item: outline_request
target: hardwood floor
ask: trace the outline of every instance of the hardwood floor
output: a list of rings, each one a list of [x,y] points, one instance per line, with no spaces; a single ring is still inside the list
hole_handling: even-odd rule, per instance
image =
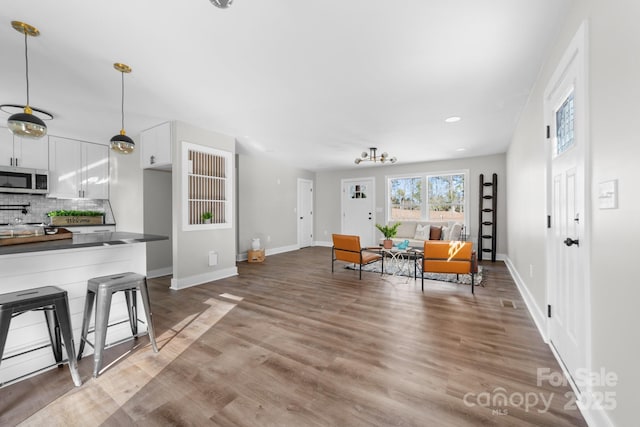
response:
[[[473,297],[468,286],[427,280],[422,294],[419,280],[368,273],[359,282],[357,271],[339,268],[331,274],[329,248],[317,247],[268,257],[263,264],[239,263],[239,276],[179,291],[168,290],[169,277],[150,280],[152,306],[160,353],[154,354],[145,338],[109,349],[104,365],[114,362],[98,379],[91,378],[92,357],[84,357],[79,364],[84,385],[74,388],[66,366],[0,389],[0,425],[96,425],[341,426],[478,426],[586,426],[577,408],[570,408],[569,387],[553,387],[546,381],[538,383],[537,368],[561,372],[547,345],[543,343],[503,262],[483,263],[485,287],[478,287]]]

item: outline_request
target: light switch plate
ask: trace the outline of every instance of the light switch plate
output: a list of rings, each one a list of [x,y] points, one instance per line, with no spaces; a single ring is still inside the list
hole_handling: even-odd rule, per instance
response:
[[[617,179],[606,181],[599,183],[598,199],[599,203],[599,209],[617,209],[618,202],[618,198]]]

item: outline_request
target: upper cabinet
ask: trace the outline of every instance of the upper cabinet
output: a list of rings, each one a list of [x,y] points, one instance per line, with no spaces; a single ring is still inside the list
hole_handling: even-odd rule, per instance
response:
[[[50,197],[65,198],[76,198],[109,199],[109,150],[108,146],[59,137],[49,136],[49,151]]]
[[[13,135],[7,128],[0,128],[0,165],[46,170],[48,167],[48,140],[47,136],[39,139],[31,139]]]
[[[170,170],[172,164],[171,141],[171,123],[167,122],[141,132],[140,141],[141,148],[140,151],[141,167],[146,169],[149,168]]]

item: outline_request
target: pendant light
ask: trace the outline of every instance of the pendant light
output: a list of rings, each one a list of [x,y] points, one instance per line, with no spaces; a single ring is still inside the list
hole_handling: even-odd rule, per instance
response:
[[[134,141],[126,135],[124,127],[124,74],[132,71],[128,65],[121,63],[114,63],[114,68],[121,73],[122,83],[121,112],[121,128],[120,133],[112,137],[110,141],[110,146],[112,150],[124,154],[128,154],[134,151],[135,145]]]
[[[29,36],[37,37],[40,33],[38,29],[25,23],[18,21],[12,21],[11,25],[17,31],[24,34],[25,40],[26,85],[27,101],[25,106],[23,112],[14,114],[10,116],[7,123],[9,129],[13,134],[29,138],[40,138],[46,135],[47,131],[47,126],[42,120],[33,114],[33,110],[29,105],[29,84],[28,51],[27,41]]]
[[[211,3],[215,6],[219,8],[224,9],[228,8],[233,2],[233,0],[210,0]]]

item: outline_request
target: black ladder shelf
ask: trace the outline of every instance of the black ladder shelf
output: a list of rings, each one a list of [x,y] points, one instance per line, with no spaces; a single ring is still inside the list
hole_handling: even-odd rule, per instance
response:
[[[491,253],[491,262],[496,262],[496,235],[497,227],[496,223],[497,197],[497,175],[495,172],[492,177],[492,181],[484,182],[484,174],[480,174],[479,189],[479,220],[478,243],[479,248],[478,253],[478,259],[483,260],[483,254]]]

